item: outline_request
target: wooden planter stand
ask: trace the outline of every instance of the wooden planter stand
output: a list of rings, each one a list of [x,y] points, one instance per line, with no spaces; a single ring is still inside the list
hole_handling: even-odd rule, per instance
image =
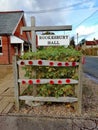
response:
[[[82,78],[81,80],[82,63],[80,62],[65,62],[57,61],[41,60],[18,60],[16,56],[13,59],[14,76],[15,82],[15,92],[16,106],[17,110],[19,110],[20,104],[20,100],[34,101],[49,102],[47,101],[52,102],[68,102],[78,104],[76,105],[77,107],[77,111],[80,115],[81,114],[82,108]],[[76,80],[68,78],[64,79],[19,79],[19,66],[26,66],[24,65],[40,66],[46,66],[65,67],[72,66],[70,67],[78,66],[78,68],[79,80]],[[22,97],[20,94],[20,83],[23,84],[29,84],[29,83],[34,85],[36,86],[35,88],[36,90],[37,84],[44,84],[48,83],[53,84],[73,84],[77,87],[75,87],[75,91],[77,96],[75,97],[67,97],[69,96],[65,97],[39,97],[34,95],[34,96],[23,95]]]

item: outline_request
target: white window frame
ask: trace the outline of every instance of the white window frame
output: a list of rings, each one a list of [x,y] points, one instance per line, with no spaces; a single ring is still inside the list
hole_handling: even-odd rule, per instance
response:
[[[2,37],[0,37],[1,44],[0,46],[2,49]],[[4,53],[0,52],[0,56],[1,55]]]

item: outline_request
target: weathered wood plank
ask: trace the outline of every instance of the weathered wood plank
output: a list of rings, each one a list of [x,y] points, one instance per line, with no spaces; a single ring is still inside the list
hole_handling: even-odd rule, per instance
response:
[[[0,102],[0,113],[2,113],[2,112],[7,106],[9,104],[6,100],[6,97],[4,100],[3,98]]]
[[[23,82],[23,84],[28,83],[29,83],[29,81],[33,83],[31,84],[48,84],[46,83],[53,84],[78,84],[78,80],[71,79],[67,78],[69,79],[19,79],[18,82],[21,83]]]
[[[3,98],[2,95],[1,97],[0,95],[0,102]]]
[[[78,97],[78,107],[80,107],[78,108],[78,112],[81,114],[82,113],[82,70],[84,70],[82,69],[82,61],[80,62],[80,65],[79,65],[79,84],[78,84],[78,92],[77,92],[77,97]],[[82,59],[81,59],[82,60]]]
[[[19,73],[19,67],[16,62],[17,62],[17,57],[15,55],[13,58],[13,65],[14,79],[14,89],[15,97],[15,101],[17,109],[18,111],[19,109],[19,99],[20,91],[20,87],[18,83]]]
[[[22,32],[22,31],[26,31],[27,32],[32,30],[37,31],[67,31],[72,30],[72,26],[71,25],[68,25],[64,26],[43,26],[29,27],[22,27],[21,30],[21,34]]]
[[[3,93],[2,92],[2,96],[14,96],[14,88],[11,87],[8,89]]]
[[[74,106],[78,113],[81,114],[82,112],[82,70],[83,72],[82,65],[82,57],[81,60],[79,64],[79,67],[77,68],[78,78],[79,76],[78,84],[75,85],[75,92],[77,96],[78,100],[78,102],[74,104]]]
[[[11,103],[15,102],[15,97],[11,97],[13,96],[9,97],[11,96],[6,96],[2,99],[5,100],[7,102]]]
[[[4,97],[0,97],[1,101],[0,99],[0,113],[1,113],[5,112],[6,114],[7,110],[8,112],[11,107],[13,103],[14,105],[15,99],[14,97],[2,96]]]
[[[39,66],[41,65],[42,66],[53,66],[62,67],[60,66],[64,67],[77,66],[79,65],[79,62],[70,62],[60,61],[46,60],[20,60],[16,62],[18,63],[16,64],[21,65],[29,65],[36,66],[34,65]],[[41,64],[40,65],[40,63],[41,63]]]
[[[0,88],[0,95],[7,91],[9,88],[10,87],[4,87]],[[6,86],[6,85],[5,84],[5,86]]]
[[[12,108],[14,104],[15,103],[9,103],[7,106],[2,112],[4,114],[8,113]]]
[[[53,97],[40,97],[26,96],[20,96],[19,99],[22,100],[34,101],[38,101],[49,102],[47,101],[56,102],[68,102],[73,103],[71,102],[76,102],[79,100],[77,98],[73,97],[57,97],[59,98]]]

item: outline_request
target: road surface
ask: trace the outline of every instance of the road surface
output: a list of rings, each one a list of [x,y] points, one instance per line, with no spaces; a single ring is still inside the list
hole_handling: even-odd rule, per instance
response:
[[[96,78],[98,78],[98,57],[93,57],[87,56],[85,59],[85,64],[83,66],[83,70],[86,74],[87,73],[92,76]]]

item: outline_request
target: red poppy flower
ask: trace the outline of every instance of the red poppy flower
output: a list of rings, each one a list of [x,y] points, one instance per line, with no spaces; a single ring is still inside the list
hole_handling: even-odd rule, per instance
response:
[[[50,80],[50,84],[54,84],[54,81],[52,80]]]
[[[76,66],[76,62],[72,62],[72,66]]]
[[[33,61],[28,61],[28,64],[32,65],[33,63]]]
[[[42,60],[39,60],[38,63],[40,65],[42,65]]]
[[[56,65],[61,66],[62,66],[62,63],[60,62]]]
[[[37,78],[36,83],[40,83],[40,79],[38,79]]]
[[[52,66],[54,65],[54,62],[49,62],[49,65]]]
[[[25,63],[26,62],[22,61],[21,60],[20,65],[24,65]]]
[[[33,81],[31,80],[28,81],[29,84],[33,84]]]
[[[69,66],[69,63],[67,62],[66,61],[65,66]]]
[[[66,79],[66,83],[70,83],[70,79]]]
[[[58,84],[62,84],[62,80],[58,80]]]
[[[26,84],[26,81],[24,80],[22,80],[22,84]]]

